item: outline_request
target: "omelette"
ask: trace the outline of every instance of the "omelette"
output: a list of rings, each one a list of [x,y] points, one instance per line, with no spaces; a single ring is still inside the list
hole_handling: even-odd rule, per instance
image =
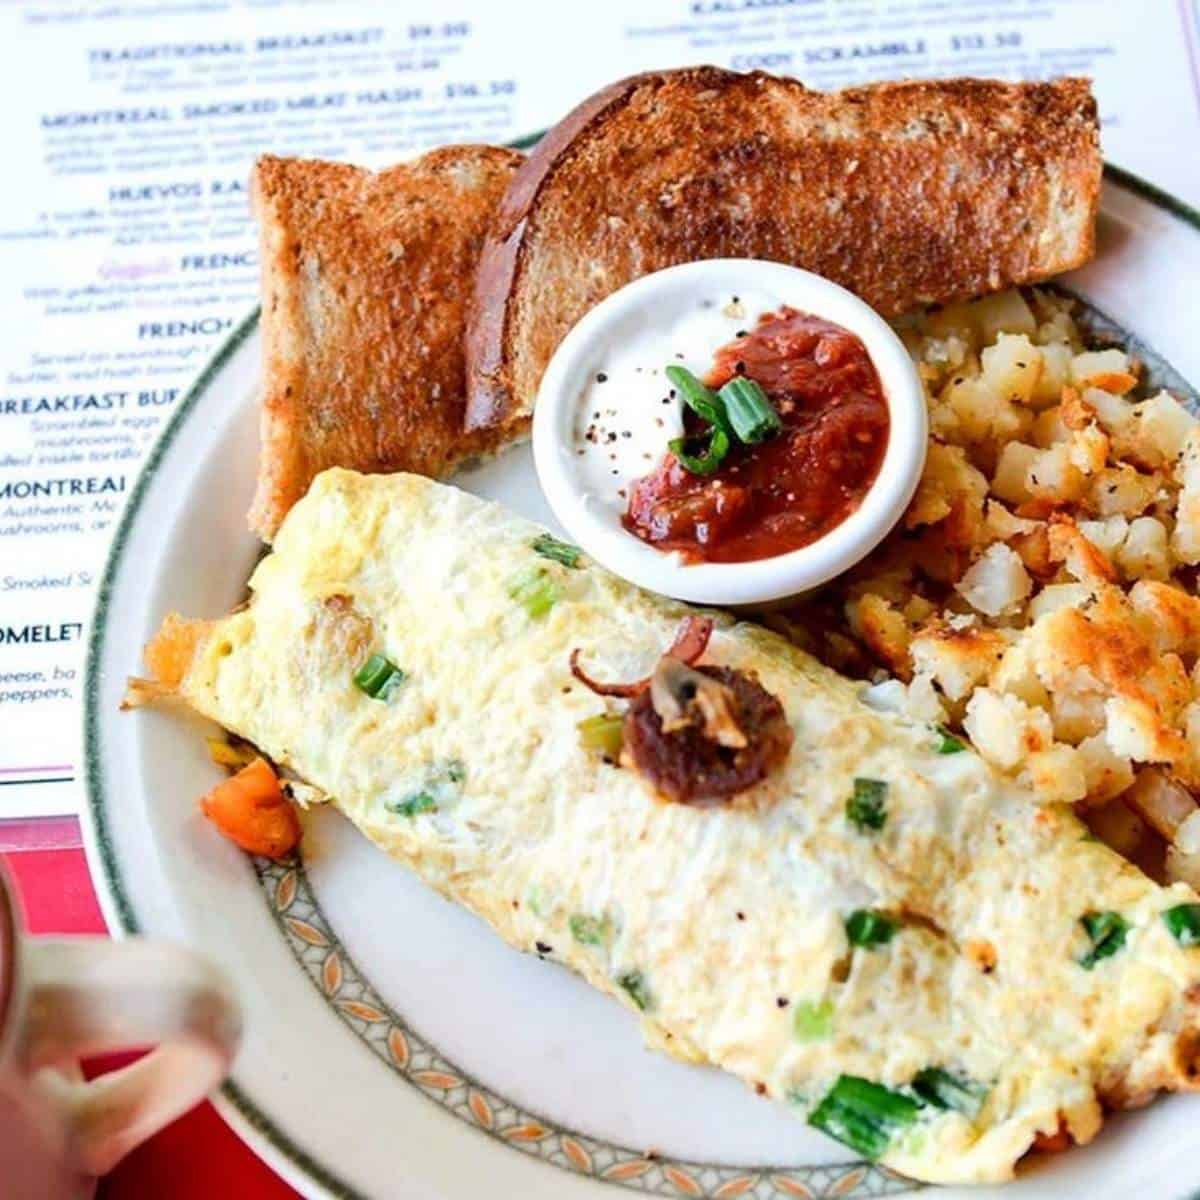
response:
[[[738,680],[769,698],[776,736],[769,770],[734,795],[690,803],[629,753],[606,750],[594,730],[625,722],[646,693],[603,686],[658,674],[695,610],[636,589],[497,505],[415,475],[369,476],[330,469],[292,510],[251,580],[251,603],[219,621],[168,621],[148,652],[159,693],[171,691],[319,791],[375,843],[439,891],[478,914],[511,945],[566,965],[631,1009],[652,1046],[689,1061],[722,1067],[860,1153],[920,1181],[1003,1181],[1038,1138],[1092,1139],[1107,1108],[1141,1104],[1161,1089],[1193,1089],[1200,1060],[1200,904],[1187,886],[1161,887],[1089,835],[1069,809],[1040,804],[943,731],[870,706],[861,686],[838,676],[769,630],[716,613],[705,617],[704,678]],[[390,664],[386,688],[363,688],[363,664]]]

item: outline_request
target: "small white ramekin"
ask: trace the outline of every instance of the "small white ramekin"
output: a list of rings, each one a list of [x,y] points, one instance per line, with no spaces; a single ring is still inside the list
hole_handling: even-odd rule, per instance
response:
[[[714,259],[683,264],[645,276],[618,290],[588,312],[567,334],[550,361],[537,394],[532,437],[535,463],[541,485],[554,514],[586,553],[613,572],[646,589],[690,602],[720,606],[751,606],[779,601],[808,591],[839,575],[870,552],[897,522],[916,490],[926,457],[928,420],[922,385],[915,366],[898,336],[872,308],[847,290],[818,275],[785,264],[751,259]],[[627,532],[613,510],[586,503],[572,438],[579,399],[617,329],[641,312],[647,321],[668,321],[696,303],[697,296],[745,293],[755,289],[779,296],[781,303],[839,324],[861,338],[878,373],[890,414],[889,441],[879,473],[856,512],[809,546],[770,558],[748,562],[688,564]]]

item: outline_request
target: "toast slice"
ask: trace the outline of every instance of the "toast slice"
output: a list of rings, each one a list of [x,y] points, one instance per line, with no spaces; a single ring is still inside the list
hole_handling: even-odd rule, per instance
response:
[[[485,243],[478,268],[467,350],[469,428],[482,428],[530,411],[542,372],[561,338],[592,305],[634,278],[680,262],[722,256],[769,258],[805,267],[849,287],[886,315],[1045,278],[1085,262],[1092,254],[1101,172],[1096,106],[1086,79],[1017,84],[983,80],[919,81],[879,84],[833,93],[811,91],[795,80],[702,67],[638,75],[610,86],[582,103],[542,139],[512,179]]]
[[[499,448],[520,430],[520,417],[471,434],[464,433],[465,378],[462,345],[474,270],[486,226],[522,158],[511,150],[479,145],[445,147],[378,173],[347,164],[267,156],[257,161],[252,180],[252,203],[259,222],[262,283],[263,383],[259,480],[249,519],[251,527],[268,542],[289,509],[320,471],[336,465],[365,472],[409,471],[440,477],[464,460]]]

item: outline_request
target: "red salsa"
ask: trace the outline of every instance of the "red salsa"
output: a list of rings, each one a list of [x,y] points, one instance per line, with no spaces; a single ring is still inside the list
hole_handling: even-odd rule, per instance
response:
[[[786,307],[761,317],[755,328],[718,350],[704,382],[715,391],[739,373],[760,384],[781,419],[782,429],[774,438],[755,445],[735,444],[714,474],[692,474],[669,452],[654,471],[633,484],[623,522],[628,531],[663,550],[679,552],[690,561],[741,562],[768,558],[806,546],[828,533],[857,509],[878,474],[889,437],[889,413],[877,372],[860,338],[839,325]],[[685,407],[685,435],[700,434],[704,423]]]

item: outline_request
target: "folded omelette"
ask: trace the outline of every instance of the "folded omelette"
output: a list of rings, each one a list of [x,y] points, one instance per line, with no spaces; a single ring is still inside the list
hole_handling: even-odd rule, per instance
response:
[[[481,916],[511,945],[564,963],[635,1011],[655,1048],[731,1071],[824,1131],[904,1174],[927,1181],[1004,1180],[1039,1134],[1093,1138],[1105,1107],[1138,1105],[1158,1090],[1195,1088],[1200,1039],[1200,909],[1187,887],[1162,888],[1090,836],[1068,809],[1042,806],[938,730],[868,707],[856,686],[765,629],[718,615],[703,661],[744,673],[781,702],[792,737],[782,765],[731,803],[668,802],[638,772],[586,745],[578,726],[622,703],[594,693],[571,672],[572,655],[606,681],[644,678],[672,641],[688,608],[637,590],[573,553],[545,556],[543,531],[496,505],[414,475],[367,476],[331,469],[291,512],[252,578],[250,605],[217,622],[169,622],[149,658],[167,687],[321,791],[371,839],[431,885]],[[353,681],[372,655],[384,655],[403,675],[377,697]]]

